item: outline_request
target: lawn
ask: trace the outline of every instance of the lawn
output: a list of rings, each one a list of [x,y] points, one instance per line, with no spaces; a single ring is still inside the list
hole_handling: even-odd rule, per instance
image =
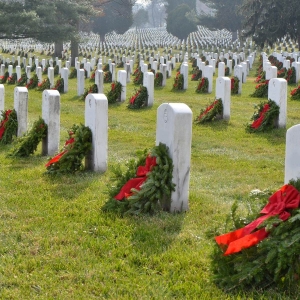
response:
[[[6,157],[12,145],[0,146],[1,171],[0,176],[0,253],[1,257],[0,272],[0,299],[9,299],[295,299],[288,289],[284,292],[276,289],[223,291],[213,281],[211,267],[211,256],[215,242],[213,236],[224,231],[224,224],[233,202],[237,200],[242,203],[252,189],[275,191],[283,185],[286,129],[277,129],[267,133],[250,134],[245,131],[245,124],[249,123],[255,106],[262,100],[248,96],[255,90],[255,70],[258,65],[258,57],[240,94],[231,97],[231,117],[229,122],[219,121],[206,125],[193,125],[189,209],[186,213],[173,214],[162,212],[154,216],[122,217],[112,213],[103,212],[101,208],[107,200],[107,188],[111,183],[111,166],[124,165],[127,160],[135,157],[136,151],[155,146],[156,116],[157,109],[161,103],[184,103],[191,107],[194,119],[206,105],[214,99],[215,89],[212,94],[199,94],[195,92],[197,82],[189,81],[187,91],[172,92],[175,69],[165,88],[155,88],[153,107],[141,110],[129,110],[126,103],[110,105],[108,113],[109,126],[108,133],[108,171],[104,174],[88,172],[56,176],[49,176],[45,171],[47,157],[41,156],[41,144],[34,156],[24,159]],[[61,147],[67,138],[67,131],[74,124],[84,123],[84,103],[77,95],[77,79],[69,79],[69,93],[61,94]],[[42,93],[29,89],[28,128],[41,114]],[[297,101],[291,101],[288,95],[287,116],[287,129],[299,123],[300,105]],[[13,108],[13,86],[5,84],[5,109]],[[137,88],[132,82],[127,85],[127,100]],[[94,83],[86,79],[85,87]],[[110,90],[110,85],[105,83],[105,91]],[[288,87],[288,94],[295,85]]]

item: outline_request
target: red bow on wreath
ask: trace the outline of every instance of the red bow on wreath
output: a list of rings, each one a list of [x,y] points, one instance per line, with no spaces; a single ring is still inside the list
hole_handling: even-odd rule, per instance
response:
[[[265,115],[270,108],[270,106],[267,102],[267,104],[265,104],[259,116],[251,125],[252,128],[256,129],[260,127],[265,117]]]
[[[268,236],[268,232],[263,228],[253,232],[257,227],[270,217],[278,215],[281,220],[286,221],[290,217],[290,213],[286,210],[291,209],[295,209],[299,207],[300,201],[300,195],[297,189],[291,185],[284,185],[281,189],[274,193],[269,199],[269,203],[262,209],[260,213],[265,215],[258,218],[243,228],[237,230],[226,234],[215,237],[216,242],[222,247],[229,246],[224,254],[224,255],[228,255],[239,252],[243,249],[251,247],[257,244]]]
[[[6,128],[5,129],[5,125],[9,119],[9,116],[12,111],[13,110],[7,110],[5,113],[5,118],[1,121],[0,126],[0,141],[2,138],[4,133]]]
[[[68,147],[72,147],[72,145],[75,141],[74,137],[69,138],[65,143],[64,146],[65,150],[64,150],[55,156],[50,160],[48,162],[45,166],[48,167],[52,164],[57,163],[66,152],[68,152],[68,148],[66,148],[69,144],[70,146]],[[70,132],[70,136],[72,135]]]
[[[132,194],[131,189],[141,190],[140,189],[141,185],[145,182],[147,178],[147,174],[151,171],[154,166],[156,166],[156,158],[154,155],[153,157],[149,156],[146,158],[146,162],[145,166],[139,166],[137,170],[136,174],[138,177],[130,179],[125,184],[121,189],[119,193],[114,197],[117,200],[122,200],[131,196]]]

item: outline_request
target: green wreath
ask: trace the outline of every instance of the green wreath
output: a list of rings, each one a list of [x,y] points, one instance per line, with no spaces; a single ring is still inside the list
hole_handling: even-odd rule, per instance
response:
[[[111,88],[110,90],[107,94],[108,103],[110,104],[117,103],[115,102],[120,101],[122,90],[122,85],[121,83],[117,81],[118,82],[114,82],[111,84]]]
[[[1,134],[0,143],[3,144],[8,144],[12,142],[13,138],[13,137],[17,135],[18,126],[17,115],[16,111],[13,109],[14,110],[10,110],[2,111],[1,115],[0,130],[0,136]]]
[[[112,169],[114,175],[112,179],[115,182],[108,188],[109,199],[102,209],[105,211],[114,211],[123,214],[128,214],[153,213],[159,210],[169,210],[171,202],[171,193],[175,190],[175,186],[172,181],[173,163],[168,153],[168,147],[164,144],[160,143],[159,145],[152,148],[149,155],[147,150],[138,153],[138,159],[136,160],[132,159],[126,163],[127,170],[125,170],[119,165],[113,168]],[[131,189],[131,194],[120,200],[116,200],[116,195],[120,195],[120,191],[125,184],[132,178],[136,177],[137,171],[139,167],[145,165],[147,158],[151,159],[155,158],[155,162],[145,176],[144,181],[139,190],[135,189],[136,188]]]
[[[47,125],[42,118],[39,118],[33,125],[31,130],[23,136],[17,139],[17,144],[9,155],[9,156],[20,157],[27,157],[34,153],[36,150],[38,145],[47,134]]]
[[[201,110],[199,116],[195,119],[195,123],[199,124],[213,121],[221,118],[223,114],[223,104],[221,99],[216,99],[204,109]]]
[[[147,106],[148,102],[148,92],[146,87],[142,86],[140,86],[139,90],[136,91],[134,95],[130,98],[129,103],[127,107],[131,109],[137,109],[142,108]]]
[[[68,133],[69,137],[64,146],[61,153],[60,153],[48,161],[47,165],[46,163],[47,172],[52,174],[63,173],[74,173],[83,169],[83,165],[82,160],[89,152],[92,148],[92,133],[89,127],[87,127],[81,124],[82,125],[73,125],[71,129]]]
[[[92,85],[88,88],[86,88],[84,93],[81,98],[81,100],[85,101],[86,96],[91,93],[98,93],[98,86],[95,84]]]

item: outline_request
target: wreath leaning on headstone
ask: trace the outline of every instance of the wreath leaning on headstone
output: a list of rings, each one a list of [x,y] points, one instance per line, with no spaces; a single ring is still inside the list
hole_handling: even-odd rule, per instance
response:
[[[47,125],[42,118],[39,118],[33,125],[30,131],[29,131],[23,136],[17,139],[17,143],[16,145],[9,155],[9,156],[20,157],[27,157],[34,153],[36,150],[38,145],[47,134]]]
[[[172,181],[173,163],[168,153],[168,147],[164,144],[160,143],[159,145],[151,149],[149,155],[147,149],[141,153],[138,153],[138,159],[136,160],[132,159],[126,163],[127,169],[126,171],[120,166],[114,167],[112,170],[114,175],[112,179],[115,182],[108,189],[109,199],[102,209],[105,211],[115,211],[124,214],[128,214],[153,213],[159,210],[170,210],[171,194],[175,187]]]
[[[251,192],[249,197],[246,201],[243,209],[239,211],[239,206],[243,204],[240,200],[232,205],[231,212],[226,220],[226,227],[230,225],[229,232],[227,227],[226,229],[227,234],[217,235],[215,239],[217,243],[212,254],[212,270],[214,274],[213,280],[219,286],[227,290],[231,290],[239,288],[255,288],[262,289],[276,287],[284,290],[288,289],[290,293],[299,286],[300,270],[299,258],[300,248],[300,211],[299,207],[300,199],[300,182],[299,178],[283,186],[272,195],[268,190],[265,191],[255,190]]]
[[[69,137],[65,143],[63,148],[61,152],[49,160],[47,164],[46,163],[47,172],[52,174],[59,173],[75,173],[75,172],[83,169],[83,165],[82,160],[89,152],[92,148],[92,133],[89,127],[87,127],[81,124],[82,125],[73,125],[71,129],[68,131]]]
[[[94,84],[92,85],[88,88],[86,88],[84,93],[81,98],[81,100],[85,101],[86,96],[91,93],[98,93],[98,88],[97,84]]]
[[[250,124],[246,124],[246,131],[251,133],[256,132],[261,132],[272,129],[273,128],[277,126],[277,122],[280,110],[279,106],[273,101],[269,99],[267,102],[262,102],[254,107],[257,109],[251,118],[254,121]]]
[[[140,86],[140,87],[130,99],[127,107],[131,109],[137,109],[142,108],[147,106],[148,102],[148,91],[146,87],[142,86]]]
[[[235,76],[231,78],[231,94],[238,94],[239,89],[239,85],[240,79],[239,81],[238,77]]]
[[[122,84],[120,82],[116,81],[111,84],[111,88],[109,92],[107,94],[108,103],[110,104],[117,103],[115,102],[120,101],[122,90]]]
[[[2,111],[1,115],[0,130],[0,143],[3,144],[8,144],[12,142],[13,138],[13,137],[17,135],[18,126],[17,115],[16,111],[13,109],[14,110],[10,110]]]
[[[208,93],[209,82],[207,77],[203,77],[199,79],[199,82],[197,86],[196,91],[198,93]]]
[[[200,124],[213,121],[221,118],[223,114],[223,106],[222,99],[216,99],[204,109],[201,110],[199,116],[195,119],[195,123]]]

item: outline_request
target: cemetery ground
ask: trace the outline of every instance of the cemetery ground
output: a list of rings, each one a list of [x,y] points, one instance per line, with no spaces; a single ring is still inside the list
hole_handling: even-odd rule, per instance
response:
[[[189,209],[187,213],[173,214],[162,212],[154,216],[121,217],[115,214],[104,212],[100,209],[107,200],[106,190],[111,183],[111,167],[135,157],[136,151],[155,146],[156,114],[158,106],[163,103],[185,103],[192,109],[194,119],[205,106],[215,98],[215,76],[213,94],[199,94],[195,92],[197,82],[189,81],[187,91],[171,92],[175,73],[168,80],[165,88],[155,88],[153,108],[138,110],[127,110],[128,100],[136,88],[131,81],[127,86],[127,102],[109,106],[108,157],[108,171],[103,174],[88,172],[65,175],[50,176],[45,173],[47,157],[41,156],[41,144],[36,153],[29,158],[23,159],[6,157],[13,145],[0,146],[1,171],[0,176],[1,187],[0,194],[0,252],[1,256],[0,273],[0,299],[230,299],[295,299],[296,291],[278,289],[225,291],[218,288],[212,281],[211,256],[215,242],[213,237],[226,231],[225,222],[235,199],[244,204],[251,190],[255,189],[277,191],[284,183],[285,133],[288,128],[299,123],[300,102],[290,100],[289,93],[295,86],[288,86],[287,122],[287,129],[277,129],[267,133],[250,134],[245,131],[245,124],[249,123],[254,110],[254,104],[260,103],[261,99],[248,96],[254,91],[255,70],[258,64],[257,58],[240,95],[231,96],[231,117],[229,122],[219,121],[205,125],[193,125]],[[69,92],[61,95],[61,147],[67,138],[67,132],[73,124],[84,123],[84,103],[77,94],[77,79],[69,79]],[[28,115],[29,127],[41,115],[42,93],[29,89]],[[5,85],[5,109],[13,108],[13,86]],[[110,90],[110,84],[105,84],[104,91]],[[93,83],[86,79],[86,88]]]

